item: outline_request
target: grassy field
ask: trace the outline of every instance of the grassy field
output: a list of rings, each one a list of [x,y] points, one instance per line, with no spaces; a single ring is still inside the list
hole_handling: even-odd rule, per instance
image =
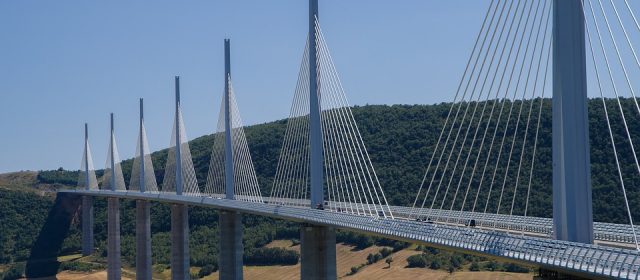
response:
[[[370,265],[365,266],[353,275],[348,275],[352,267],[367,263],[367,255],[377,253],[382,247],[374,246],[361,250],[356,250],[354,246],[342,244],[337,244],[336,250],[338,278],[349,280],[389,279],[393,280],[408,279],[414,280],[427,279],[434,279],[438,280],[451,279],[490,280],[496,279],[503,280],[525,280],[532,279],[533,274],[522,273],[490,272],[484,271],[480,272],[460,271],[451,273],[441,270],[434,270],[423,268],[407,268],[407,258],[418,253],[411,247],[392,254],[393,261],[390,267],[382,260]],[[244,266],[244,279],[272,280],[291,280],[300,279],[300,264],[288,266]],[[96,280],[106,279],[106,271],[101,271],[89,273],[81,273],[65,271],[58,274],[56,278],[49,279],[70,280],[77,280],[81,279]],[[301,246],[295,245],[289,240],[276,240],[265,247],[279,247],[299,251]],[[171,279],[171,272],[168,268],[161,273],[154,274],[154,279]],[[123,269],[123,279],[134,279],[135,275],[133,269]],[[59,257],[61,261],[78,259],[77,255]],[[217,272],[202,279],[211,280],[218,280]],[[198,268],[192,268],[193,273],[198,273]],[[40,280],[48,280],[46,277]]]

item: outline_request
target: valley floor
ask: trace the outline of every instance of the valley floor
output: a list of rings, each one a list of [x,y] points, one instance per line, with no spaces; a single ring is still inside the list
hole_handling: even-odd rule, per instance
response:
[[[451,273],[441,270],[434,270],[423,268],[407,268],[407,258],[418,253],[412,249],[405,249],[392,254],[393,261],[390,267],[383,261],[365,266],[353,275],[348,275],[352,267],[367,263],[367,254],[378,252],[381,247],[374,246],[361,250],[356,250],[353,246],[338,244],[336,249],[339,279],[351,280],[388,279],[394,280],[405,279],[417,280],[424,279],[433,279],[437,280],[454,279],[488,280],[499,279],[527,280],[533,278],[533,274],[529,273],[490,272],[486,271],[477,272],[461,271]],[[244,266],[244,279],[273,280],[291,280],[300,279],[300,264],[289,266]],[[106,271],[102,271],[90,273],[80,273],[64,271],[57,275],[57,280],[77,280],[81,279],[96,280],[106,279]],[[278,240],[267,245],[267,247],[281,247],[299,251],[299,245],[293,246],[290,240]],[[154,279],[170,279],[170,271],[166,270],[160,274],[154,275]],[[134,279],[132,271],[125,269],[123,273],[123,279]],[[215,273],[202,279],[211,280],[217,280],[219,275]],[[44,278],[38,280],[49,280]]]

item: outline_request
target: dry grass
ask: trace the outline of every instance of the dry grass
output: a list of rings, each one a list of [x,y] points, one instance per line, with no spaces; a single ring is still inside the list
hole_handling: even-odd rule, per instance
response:
[[[32,278],[29,280],[56,280],[54,279],[61,280],[102,280],[107,279],[107,272],[103,271],[90,273],[80,273],[74,272],[64,271],[57,274],[56,277],[38,278]],[[124,274],[121,279],[126,280],[131,280],[135,278],[129,278]]]
[[[300,279],[300,264],[289,266],[245,266],[243,271],[245,279],[276,280],[289,280]],[[381,247],[374,246],[361,250],[354,250],[355,247],[343,244],[337,244],[336,250],[337,264],[337,273],[342,276],[347,274],[352,266],[356,266],[366,262],[366,258],[369,253],[375,253],[379,251]],[[299,245],[293,246],[291,240],[275,240],[264,247],[280,247],[299,252],[300,248]],[[203,279],[214,280],[218,279],[218,273],[215,273]]]
[[[366,266],[354,275],[345,277],[342,279],[355,280],[382,279],[396,280],[403,279],[419,280],[422,279],[432,279],[443,280],[462,279],[481,280],[508,279],[519,280],[532,279],[532,274],[518,273],[494,272],[469,272],[469,271],[449,273],[441,270],[434,270],[423,268],[407,268],[407,257],[419,253],[412,249],[406,249],[392,254],[393,261],[390,268],[384,261],[380,261],[374,264]]]
[[[479,280],[532,280],[532,274],[497,272],[457,272],[450,274],[441,270],[432,270],[424,268],[407,268],[407,257],[418,253],[413,249],[409,248],[392,254],[393,262],[390,267],[382,260],[374,264],[365,266],[355,275],[347,276],[351,267],[366,263],[367,254],[378,252],[382,247],[374,246],[361,250],[354,250],[354,246],[342,244],[337,244],[336,250],[337,264],[337,271],[339,279],[352,280],[387,279],[392,280],[408,279],[415,280],[427,279],[444,280],[460,280],[464,279]],[[288,266],[245,266],[243,270],[245,279],[274,280],[293,280],[300,279],[300,264]],[[106,279],[106,272],[88,273],[65,272],[59,273],[57,279],[64,280],[77,280],[81,279],[96,280]],[[265,246],[270,248],[279,247],[300,252],[300,245],[293,246],[291,240],[277,240]],[[154,279],[171,279],[171,270],[166,270],[159,274],[154,274]],[[134,278],[133,271],[124,270],[122,279]],[[220,279],[217,272],[203,279],[210,280]],[[200,269],[192,268],[192,272],[196,273]],[[75,256],[66,256],[70,258]]]
[[[20,172],[15,172],[0,174],[0,187],[8,189],[24,190],[33,187],[37,182],[37,172],[31,171],[24,171]]]

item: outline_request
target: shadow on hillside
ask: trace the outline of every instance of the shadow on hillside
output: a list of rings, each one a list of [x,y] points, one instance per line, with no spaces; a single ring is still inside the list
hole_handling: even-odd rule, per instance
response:
[[[78,210],[81,203],[81,196],[70,194],[58,193],[54,205],[50,210],[47,218],[36,240],[31,249],[30,255],[26,265],[25,274],[26,278],[49,277],[54,277],[48,279],[55,279],[60,264],[57,260],[57,256],[68,233],[74,215]]]

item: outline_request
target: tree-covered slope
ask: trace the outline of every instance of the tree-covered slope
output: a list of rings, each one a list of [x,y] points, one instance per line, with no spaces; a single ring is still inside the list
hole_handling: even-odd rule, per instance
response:
[[[443,103],[434,105],[370,105],[352,107],[353,113],[382,186],[390,204],[410,206],[414,200],[451,104]],[[595,221],[626,222],[623,201],[607,127],[600,99],[591,99],[589,103],[589,110],[593,193]],[[286,127],[286,119],[273,122],[246,127],[245,131],[263,195],[269,196]],[[552,208],[551,201],[551,99],[544,99],[529,205],[528,215],[550,217]],[[633,209],[640,209],[640,194],[637,183],[640,179],[637,173],[621,119],[614,101],[610,100],[608,106],[618,149],[623,165],[623,173]],[[199,184],[205,185],[214,135],[207,135],[191,140],[190,145]],[[525,161],[519,184],[519,194],[526,193],[533,139],[533,132],[539,99],[534,102],[534,111],[525,151]],[[38,173],[40,182],[68,184],[75,182],[78,173],[65,171],[47,171]],[[634,138],[640,137],[640,119],[631,100],[622,100],[630,130]],[[505,197],[511,198],[520,152],[522,138],[517,139],[505,190]],[[162,182],[167,150],[162,150],[152,154],[158,182]],[[505,171],[505,149],[497,171],[496,186],[501,186]],[[522,214],[526,195],[516,195],[515,214]],[[127,182],[130,175],[132,160],[125,160],[122,165]],[[516,101],[512,119],[507,135],[513,134],[515,113],[521,104]],[[495,211],[497,199],[492,196],[487,211]],[[495,149],[504,129],[504,118],[499,128]],[[494,150],[488,171],[490,173],[497,158]],[[481,192],[479,201],[486,201],[486,189]],[[494,103],[490,100],[484,117],[487,121],[490,106]],[[454,209],[459,208],[462,196],[458,196]],[[477,186],[479,177],[475,175],[472,189]],[[520,123],[519,137],[522,135],[524,123]],[[530,104],[525,101],[523,117]],[[506,102],[504,114],[512,103]],[[459,177],[455,176],[452,185],[456,185]],[[501,212],[508,211],[508,207],[502,207]],[[511,138],[507,137],[505,142],[510,143]],[[469,160],[475,160],[475,152]],[[465,177],[462,186],[467,186]],[[489,183],[483,182],[483,189]],[[497,117],[494,112],[493,123]],[[489,135],[494,132],[490,128]],[[466,151],[461,159],[466,157]]]
[[[433,105],[377,105],[357,106],[352,109],[373,164],[390,204],[410,206],[413,202],[451,104],[444,103]],[[35,179],[11,180],[20,176],[0,176],[0,263],[24,260],[28,256],[29,246],[35,239],[53,202],[52,194],[47,192],[20,192],[19,188],[47,190],[54,188],[73,188],[79,172],[60,170],[40,171]],[[589,113],[594,211],[595,221],[626,223],[625,210],[601,101],[589,100]],[[286,127],[286,119],[247,127],[245,131],[263,195],[269,196]],[[551,102],[544,100],[528,215],[550,217],[552,209],[551,194]],[[191,241],[202,246],[194,246],[191,257],[193,265],[215,264],[217,248],[217,214],[216,210],[193,207],[190,212]],[[247,215],[244,218],[246,255],[251,257],[255,249],[277,238],[298,238],[298,225],[266,218]],[[637,185],[640,181],[626,137],[616,105],[612,99],[609,104],[615,138],[623,166],[623,172],[633,213],[640,213],[640,192]],[[169,256],[169,207],[154,202],[152,212],[152,225],[155,264],[167,264]],[[214,135],[207,135],[191,140],[190,145],[199,184],[204,187]],[[122,249],[124,260],[131,265],[134,261],[134,201],[122,201]],[[96,216],[95,233],[99,254],[105,254],[106,224],[105,200],[96,198]],[[640,136],[640,119],[631,100],[623,100],[630,131],[635,140]],[[76,221],[61,249],[61,253],[78,251],[80,236]],[[167,149],[152,154],[158,182],[162,183]],[[355,244],[371,244],[376,241],[368,237],[342,233],[339,238]],[[522,214],[524,196],[521,189],[516,197],[515,214]],[[511,197],[515,172],[508,173],[505,197]],[[132,160],[127,160],[122,165],[126,182],[130,176]],[[512,105],[528,108],[529,102],[504,103],[507,108]],[[528,173],[520,180],[520,188],[526,188],[528,177]],[[524,158],[531,159],[531,148],[526,148]],[[487,211],[495,211],[496,206],[494,198]],[[520,145],[515,145],[513,155],[520,155]],[[518,164],[518,157],[513,157],[511,169]],[[531,146],[534,134],[530,132],[527,140]],[[503,163],[496,173],[505,173]],[[497,159],[494,154],[488,161],[493,164]],[[503,125],[498,128],[498,135],[505,131]],[[508,132],[512,135],[513,123]],[[472,185],[478,185],[476,177]],[[461,205],[459,196],[456,205]],[[539,106],[539,98],[534,105]],[[501,212],[509,211],[505,207]]]

